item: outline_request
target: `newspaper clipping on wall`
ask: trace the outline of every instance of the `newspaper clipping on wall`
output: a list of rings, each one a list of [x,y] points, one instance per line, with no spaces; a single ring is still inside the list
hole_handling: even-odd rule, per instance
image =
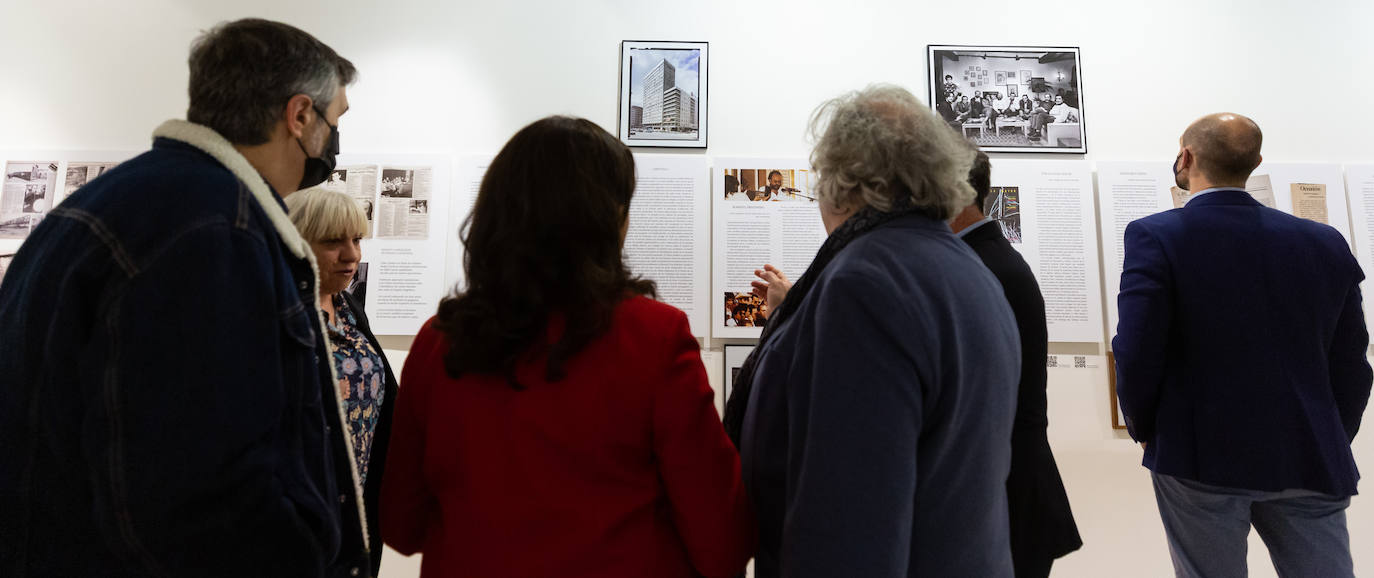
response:
[[[363,210],[368,221],[369,237],[375,235],[376,227],[375,215],[376,211],[377,177],[377,166],[363,165],[337,167],[331,174],[325,183],[320,184],[321,188],[346,194],[354,199]]]
[[[67,163],[63,189],[62,198],[69,197],[91,181],[118,165],[118,162],[88,162],[72,161]]]
[[[6,271],[9,267],[15,255],[12,253],[0,254],[0,283],[2,283]]]
[[[0,191],[0,238],[25,239],[52,207],[56,190],[58,171],[58,161],[13,161],[6,164],[3,187]]]
[[[381,191],[377,211],[377,239],[426,239],[429,232],[429,208],[433,187],[433,170],[429,167],[383,167],[381,171]]]

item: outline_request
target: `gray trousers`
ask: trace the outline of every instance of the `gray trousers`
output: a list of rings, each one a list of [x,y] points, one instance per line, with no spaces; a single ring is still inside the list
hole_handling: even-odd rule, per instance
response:
[[[1354,576],[1345,511],[1350,502],[1349,497],[1337,497],[1306,490],[1266,492],[1215,486],[1165,475],[1152,473],[1155,492],[1177,577],[1195,578],[1247,577],[1247,538],[1252,524],[1270,551],[1271,559],[1280,577],[1307,577],[1342,578]]]

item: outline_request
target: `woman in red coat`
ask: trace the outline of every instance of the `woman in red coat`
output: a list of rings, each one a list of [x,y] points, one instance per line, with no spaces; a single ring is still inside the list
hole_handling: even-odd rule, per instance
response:
[[[382,499],[382,531],[385,542],[406,555],[423,552],[422,576],[545,576],[648,577],[733,576],[742,570],[754,548],[755,526],[742,484],[738,457],[719,420],[696,343],[683,312],[653,300],[654,283],[631,276],[621,256],[635,180],[633,156],[623,144],[588,120],[550,116],[523,129],[510,140],[489,167],[464,234],[467,291],[446,300],[417,336],[403,370]]]

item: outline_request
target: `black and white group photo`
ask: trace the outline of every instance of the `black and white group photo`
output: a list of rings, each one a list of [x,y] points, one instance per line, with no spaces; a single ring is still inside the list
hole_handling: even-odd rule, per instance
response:
[[[930,98],[931,107],[952,127],[989,152],[1086,152],[1080,60],[1078,48],[929,46]]]
[[[382,170],[381,193],[382,197],[401,198],[412,198],[414,183],[413,181],[414,171],[405,169],[386,169]]]

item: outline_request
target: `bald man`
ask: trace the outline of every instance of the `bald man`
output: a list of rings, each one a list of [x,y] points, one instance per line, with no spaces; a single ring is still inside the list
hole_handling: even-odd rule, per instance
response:
[[[1353,577],[1345,512],[1359,480],[1350,445],[1359,427],[1371,390],[1371,369],[1364,356],[1369,341],[1362,313],[1359,285],[1364,276],[1343,237],[1333,228],[1262,206],[1243,190],[1248,176],[1261,161],[1262,132],[1252,120],[1236,114],[1214,114],[1195,121],[1183,134],[1173,168],[1178,186],[1193,192],[1184,207],[1134,221],[1125,231],[1117,336],[1113,339],[1119,400],[1131,436],[1144,446],[1143,464],[1150,470],[1176,573],[1180,576],[1246,576],[1247,535],[1252,524],[1266,544],[1280,576]]]

